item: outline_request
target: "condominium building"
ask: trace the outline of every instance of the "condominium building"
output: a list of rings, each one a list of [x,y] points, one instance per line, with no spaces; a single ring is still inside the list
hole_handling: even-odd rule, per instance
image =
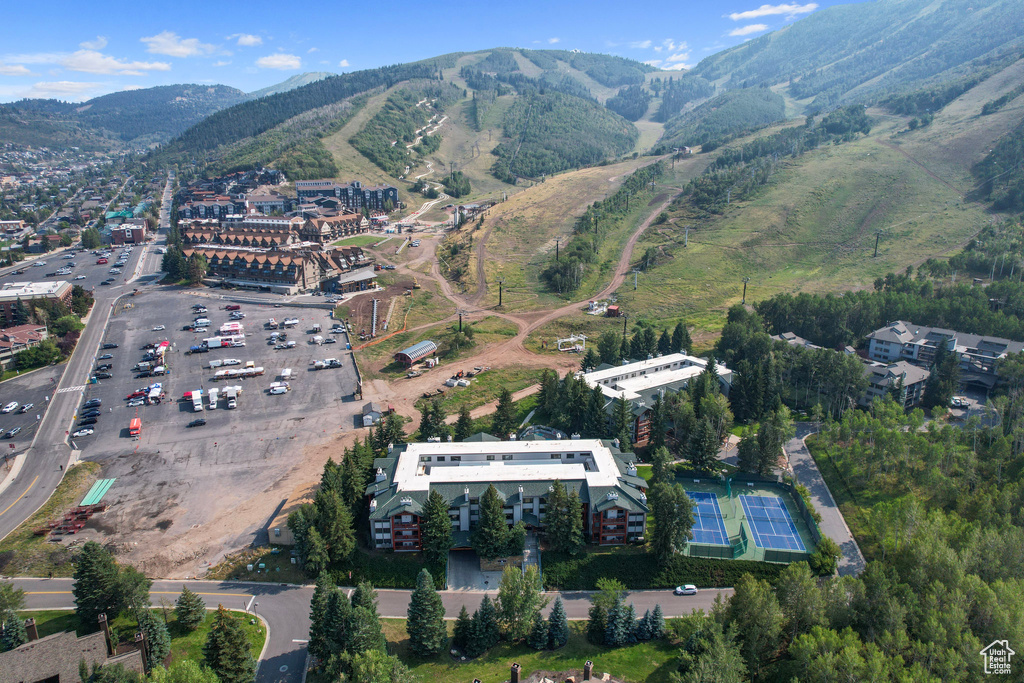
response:
[[[27,303],[33,299],[41,299],[58,300],[70,307],[73,288],[71,284],[65,281],[43,281],[41,282],[16,282],[4,283],[0,289],[0,314],[6,320],[11,321],[19,301]]]
[[[360,211],[364,208],[372,210],[385,210],[389,204],[391,208],[399,207],[398,189],[392,186],[381,186],[363,187],[360,181],[354,181],[348,184],[340,184],[332,180],[322,180],[296,181],[295,186],[299,201],[311,201],[319,197],[334,197],[340,199],[346,208],[353,211]]]
[[[686,388],[691,380],[702,373],[707,367],[708,360],[679,353],[615,365],[605,364],[592,371],[582,374],[582,378],[590,388],[598,387],[605,396],[607,414],[611,417],[615,408],[615,401],[621,397],[627,401],[634,417],[631,429],[633,444],[640,446],[646,445],[650,437],[650,410],[658,396],[664,397],[667,392],[675,392]],[[728,396],[733,374],[725,365],[715,363],[722,391]]]
[[[428,494],[436,489],[447,501],[457,547],[468,547],[479,518],[479,500],[492,483],[502,498],[507,523],[511,526],[521,521],[530,529],[543,529],[549,496],[555,479],[579,494],[583,507],[583,523],[586,540],[597,545],[615,545],[644,536],[647,511],[646,481],[639,476],[631,454],[622,455],[614,442],[593,439],[500,441],[489,435],[479,433],[466,442],[415,443],[393,448],[386,457],[374,460],[375,479],[365,491],[370,499],[370,531],[374,548],[401,551],[421,551],[421,526]]]
[[[965,333],[943,328],[924,326],[898,320],[868,335],[868,360],[889,363],[902,360],[928,369],[933,363],[938,346],[944,339],[948,349],[960,357],[961,381],[965,384],[972,384],[989,390],[997,383],[997,361],[1009,355],[1020,353],[1024,348],[1024,343],[1002,338]]]

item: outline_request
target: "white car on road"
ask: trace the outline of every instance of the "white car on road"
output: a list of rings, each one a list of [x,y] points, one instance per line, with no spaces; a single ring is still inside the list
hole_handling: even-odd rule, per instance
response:
[[[158,325],[154,327],[153,327],[152,331],[163,331],[166,329],[165,325]]]
[[[6,414],[11,412],[18,408],[19,404],[18,402],[14,402],[12,401],[4,406],[0,411],[0,413]]]
[[[698,591],[695,585],[689,584],[677,587],[673,590],[675,595],[696,595]]]
[[[81,280],[86,279],[86,276],[84,275],[79,275],[74,278],[74,280]]]

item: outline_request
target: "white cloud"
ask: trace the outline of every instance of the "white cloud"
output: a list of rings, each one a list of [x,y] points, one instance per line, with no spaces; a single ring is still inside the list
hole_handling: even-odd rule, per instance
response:
[[[630,48],[635,49],[645,49],[650,48],[652,44],[652,40],[643,40],[641,41],[633,41],[628,44]]]
[[[793,3],[774,5],[762,5],[757,9],[740,12],[735,12],[728,15],[733,21],[737,21],[760,18],[765,16],[786,15],[791,16],[809,13],[818,8],[818,4],[813,2],[802,5]]]
[[[690,51],[674,54],[669,56],[666,61],[673,64],[680,62],[686,62],[690,57]]]
[[[141,76],[146,71],[170,71],[170,65],[162,62],[133,62],[121,61],[113,57],[91,50],[79,50],[60,59],[58,63],[70,70],[88,73],[103,74],[115,74]]]
[[[0,75],[9,76],[25,76],[32,75],[32,72],[26,67],[22,65],[7,65],[0,61]]]
[[[237,38],[237,46],[247,46],[245,47],[259,46],[263,44],[263,40],[261,36],[250,34],[234,34],[226,38],[229,40]]]
[[[80,48],[91,50],[101,50],[107,46],[108,42],[107,38],[102,36],[97,36],[95,40],[91,41],[84,41],[80,43]]]
[[[665,39],[662,43],[660,47],[655,47],[655,52],[660,52],[663,50],[667,52],[673,53],[689,49],[687,44],[684,40],[678,43],[671,39]]]
[[[315,53],[319,51],[319,48],[313,47],[312,47],[307,50],[307,54],[310,54]]]
[[[733,29],[729,32],[728,36],[745,36],[765,31],[770,27],[765,24],[751,24]]]
[[[283,70],[291,70],[301,68],[301,59],[299,56],[283,53],[280,53],[263,57],[256,60],[256,67]]]
[[[648,60],[643,63],[655,67],[659,67],[663,64],[663,60],[659,59],[651,59],[653,60]]]
[[[344,68],[349,67],[350,65],[349,61],[347,59],[343,59],[339,62],[338,66]]]
[[[229,65],[232,63],[230,60],[220,60],[222,61],[218,61],[213,64],[214,67],[221,67]]]
[[[96,83],[75,82],[69,81],[57,81],[55,82],[36,82],[23,96],[29,98],[53,98],[77,100],[87,99],[84,94],[97,89],[102,84]]]
[[[560,38],[556,37],[553,37],[546,40],[550,44],[556,44],[560,42]]]
[[[126,91],[130,91],[143,89],[146,86],[138,85],[126,85],[121,88],[121,90]]]
[[[693,65],[685,63],[677,63],[675,64],[667,65],[663,67],[662,66],[663,70],[687,70],[693,68]]]
[[[175,57],[188,57],[209,54],[216,50],[215,46],[202,43],[196,38],[185,39],[170,31],[164,31],[154,36],[140,38],[140,41],[147,44],[147,51],[154,54],[160,54]]]

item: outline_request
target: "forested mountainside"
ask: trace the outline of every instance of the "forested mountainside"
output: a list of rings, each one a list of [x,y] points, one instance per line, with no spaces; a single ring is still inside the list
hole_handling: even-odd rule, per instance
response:
[[[708,151],[737,133],[761,127],[785,118],[785,102],[782,96],[766,88],[746,88],[727,91],[692,109],[670,119],[666,126],[661,142],[662,148],[705,145],[704,151]]]

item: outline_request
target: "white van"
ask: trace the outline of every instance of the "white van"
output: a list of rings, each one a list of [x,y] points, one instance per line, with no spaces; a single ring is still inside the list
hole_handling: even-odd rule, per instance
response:
[[[292,376],[292,368],[284,368],[280,375],[281,379],[285,381],[289,380]]]
[[[199,327],[207,326],[211,324],[210,320],[206,318],[198,318],[194,320],[194,326]]]

